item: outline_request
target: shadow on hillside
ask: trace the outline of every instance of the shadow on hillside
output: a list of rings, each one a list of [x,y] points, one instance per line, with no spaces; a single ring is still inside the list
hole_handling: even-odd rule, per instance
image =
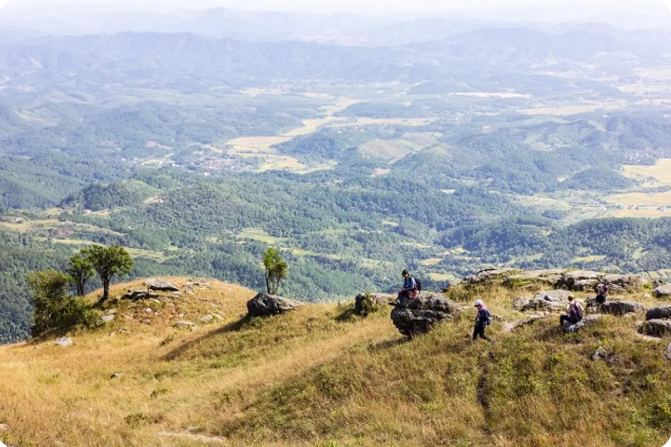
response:
[[[402,337],[396,339],[383,341],[369,346],[368,350],[372,352],[377,351],[381,351],[393,348],[410,342],[411,340],[406,337]]]
[[[220,328],[195,339],[187,342],[179,346],[168,353],[162,358],[168,361],[177,359],[194,347],[199,345],[203,341],[221,334],[240,331],[249,326],[253,320],[249,315],[246,315],[239,320],[228,324]]]

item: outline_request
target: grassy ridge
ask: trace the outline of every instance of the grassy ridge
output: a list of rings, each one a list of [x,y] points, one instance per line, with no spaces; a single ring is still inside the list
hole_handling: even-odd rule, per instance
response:
[[[119,318],[110,326],[92,333],[73,334],[74,346],[64,349],[45,342],[0,347],[1,396],[0,422],[9,425],[9,432],[0,434],[3,441],[26,446],[194,446],[206,444],[237,446],[592,446],[662,446],[671,432],[671,372],[662,354],[667,342],[639,338],[635,333],[636,319],[606,317],[601,325],[576,335],[564,336],[556,328],[555,316],[510,334],[501,322],[491,327],[496,345],[469,342],[473,314],[466,313],[428,335],[407,342],[396,331],[385,308],[365,319],[348,317],[349,305],[308,305],[289,315],[250,321],[242,318],[252,291],[213,281],[210,287],[175,301],[175,310],[153,302],[118,305]],[[495,287],[482,292],[492,311],[510,322],[525,318],[510,308],[517,291]],[[191,332],[176,331],[171,324],[178,319],[193,321],[214,310],[226,319]],[[159,312],[149,325],[140,323],[147,306]],[[606,360],[593,362],[590,358],[599,346],[607,352]],[[642,293],[629,297],[653,306],[658,302]],[[109,379],[113,373],[124,373],[120,379]],[[117,286],[114,295],[128,286]],[[184,279],[172,278],[180,286]]]

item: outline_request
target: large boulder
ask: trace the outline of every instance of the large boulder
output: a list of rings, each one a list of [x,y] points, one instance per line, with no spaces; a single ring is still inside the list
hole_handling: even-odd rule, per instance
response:
[[[417,298],[413,299],[402,298],[395,303],[395,308],[391,314],[391,319],[401,334],[411,338],[419,334],[427,333],[438,324],[453,320],[455,316],[462,312],[463,308],[447,299],[443,295],[422,292]]]
[[[645,335],[655,337],[663,338],[671,335],[671,320],[653,319],[645,322],[641,327],[640,332]]]
[[[180,289],[171,283],[161,279],[149,279],[145,281],[145,284],[150,290],[168,292],[178,292]]]
[[[575,324],[571,324],[570,322],[565,323],[562,330],[566,333],[574,333],[578,332],[584,328],[593,326],[597,324],[601,321],[602,315],[591,315],[584,318],[579,322]]]
[[[142,289],[134,289],[132,290],[128,290],[125,295],[121,298],[134,301],[150,299],[151,298],[157,298],[161,295]]]
[[[646,314],[646,320],[663,319],[667,319],[671,318],[671,305],[666,305],[655,308],[649,309]]]
[[[508,268],[502,269],[489,269],[480,271],[474,275],[468,276],[462,281],[469,284],[478,284],[483,283],[490,282],[496,279],[501,279],[505,277],[510,276],[516,270]]]
[[[668,285],[662,285],[656,288],[654,291],[655,296],[659,298],[671,298],[671,284],[666,284]]]
[[[292,300],[264,293],[259,293],[254,298],[247,302],[248,314],[252,317],[261,317],[281,314],[295,310],[302,306],[303,304],[297,301]]]
[[[645,306],[639,303],[627,301],[611,301],[605,303],[601,305],[595,304],[595,308],[602,313],[611,315],[620,316],[641,311],[646,311],[647,309]]]
[[[386,306],[396,298],[396,296],[391,294],[381,294],[378,293],[374,294],[359,294],[355,299],[355,308],[354,310],[357,315],[365,315],[369,313],[374,307]]]
[[[587,279],[583,280],[575,281],[570,290],[577,291],[589,291],[594,290],[599,283],[599,281],[595,279]]]
[[[566,288],[570,290],[575,290],[576,282],[584,286],[584,281],[596,281],[594,284],[596,285],[605,275],[604,273],[589,271],[578,270],[578,271],[565,272],[558,284],[558,286]]]

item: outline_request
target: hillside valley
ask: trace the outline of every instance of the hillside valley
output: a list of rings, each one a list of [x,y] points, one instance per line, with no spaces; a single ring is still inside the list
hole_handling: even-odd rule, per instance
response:
[[[671,383],[664,351],[671,340],[640,336],[637,331],[646,315],[606,316],[596,325],[574,334],[562,334],[557,315],[513,310],[518,296],[530,298],[546,285],[539,283],[505,285],[505,275],[488,282],[459,285],[448,296],[464,307],[461,315],[410,341],[399,334],[389,318],[389,306],[381,306],[363,318],[352,313],[354,303],[304,305],[294,312],[263,318],[248,318],[246,303],[256,294],[249,289],[212,280],[167,277],[181,292],[156,292],[153,298],[128,299],[126,290],[147,290],[143,280],[112,287],[112,299],[99,312],[115,316],[92,330],[78,329],[0,348],[0,392],[4,399],[0,411],[0,434],[7,445],[33,446],[76,445],[99,446],[197,446],[201,445],[262,446],[424,446],[447,445],[496,446],[574,446],[578,438],[581,446],[661,446],[669,436]],[[473,299],[484,299],[497,318],[490,331],[496,343],[471,343]],[[612,294],[611,300],[636,301],[650,308],[666,303],[645,288]],[[515,328],[513,323],[526,321],[533,314],[541,315],[539,322]],[[590,293],[578,291],[573,294],[583,301]],[[65,334],[72,343],[57,345]],[[94,292],[86,300],[96,301],[100,292]]]

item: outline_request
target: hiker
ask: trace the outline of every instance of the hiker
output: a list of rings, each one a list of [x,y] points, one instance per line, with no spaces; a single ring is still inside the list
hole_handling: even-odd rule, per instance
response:
[[[607,295],[609,291],[609,288],[607,284],[603,283],[598,285],[597,284],[596,290],[597,294],[596,299],[597,304],[601,305],[606,303],[607,299]]]
[[[493,343],[493,340],[489,338],[485,335],[485,330],[491,323],[492,319],[491,314],[484,304],[481,300],[476,300],[475,306],[478,310],[477,316],[475,320],[475,326],[473,336],[473,341],[477,341],[476,340],[478,336],[483,339],[488,341],[489,343]]]
[[[570,296],[569,299],[569,304],[567,308],[567,314],[561,315],[560,320],[560,326],[564,326],[565,322],[570,322],[571,325],[576,324],[583,319],[583,311],[582,307],[579,302],[575,301],[574,297]]]
[[[407,269],[402,272],[404,280],[403,288],[399,289],[398,300],[402,298],[413,299],[417,297],[418,290],[418,286],[416,280],[410,275]]]

